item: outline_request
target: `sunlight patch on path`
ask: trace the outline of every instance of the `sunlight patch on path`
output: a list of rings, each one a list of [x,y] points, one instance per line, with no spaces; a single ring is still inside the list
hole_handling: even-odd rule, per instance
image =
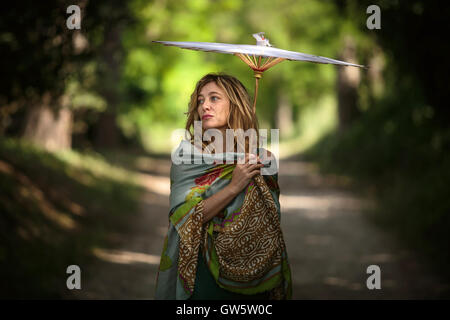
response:
[[[138,174],[138,180],[141,185],[142,186],[146,188],[150,191],[154,192],[161,195],[168,196],[170,195],[170,178],[168,177],[164,177],[147,174]]]
[[[332,195],[328,194],[320,195],[303,195],[299,196],[291,195],[286,195],[280,194],[280,204],[283,212],[301,214],[312,219],[323,219],[335,214],[340,210],[352,211],[356,212],[366,206],[365,202],[359,199],[350,196],[342,195]],[[304,211],[297,211],[302,210]]]
[[[120,250],[111,250],[98,248],[94,248],[92,251],[95,256],[100,259],[109,262],[121,264],[129,264],[142,263],[154,265],[158,265],[160,262],[160,256],[142,253]]]

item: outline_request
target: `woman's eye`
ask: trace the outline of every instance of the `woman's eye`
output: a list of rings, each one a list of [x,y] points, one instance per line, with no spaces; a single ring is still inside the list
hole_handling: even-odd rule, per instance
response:
[[[212,102],[213,101],[215,101],[219,98],[215,96],[211,97]]]
[[[200,99],[202,100],[198,100],[198,104],[202,104],[204,100]]]

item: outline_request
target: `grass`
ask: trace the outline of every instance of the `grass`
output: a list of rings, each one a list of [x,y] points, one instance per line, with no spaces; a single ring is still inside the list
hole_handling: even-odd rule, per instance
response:
[[[62,298],[67,294],[66,281],[67,277],[66,270],[69,265],[75,264],[81,267],[93,258],[91,252],[92,248],[100,246],[107,247],[110,241],[107,235],[113,232],[126,232],[127,222],[137,211],[137,203],[143,189],[139,186],[133,173],[127,169],[111,164],[102,155],[92,152],[83,154],[75,151],[47,152],[21,140],[0,138],[0,145],[0,232],[0,256],[1,284],[0,291],[1,297],[9,299]]]

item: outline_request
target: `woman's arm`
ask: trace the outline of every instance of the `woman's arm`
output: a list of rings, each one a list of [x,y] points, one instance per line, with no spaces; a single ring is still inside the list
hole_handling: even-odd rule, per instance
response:
[[[203,224],[209,221],[226,207],[228,203],[236,197],[239,192],[238,192],[229,184],[221,190],[214,194],[208,198],[203,200]]]
[[[208,222],[222,210],[226,207],[228,203],[232,200],[247,186],[251,179],[251,178],[260,173],[260,168],[265,165],[259,163],[255,164],[250,164],[248,154],[245,155],[245,164],[236,164],[235,170],[234,168],[231,182],[224,188],[210,197],[203,200],[203,223]]]

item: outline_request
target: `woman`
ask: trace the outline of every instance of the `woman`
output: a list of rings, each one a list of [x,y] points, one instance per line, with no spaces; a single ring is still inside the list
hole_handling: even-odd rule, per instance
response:
[[[262,158],[250,153],[253,149],[250,142],[233,136],[232,152],[223,153],[219,150],[228,150],[225,145],[227,139],[216,139],[207,147],[204,142],[199,146],[192,131],[195,121],[201,121],[201,138],[206,130],[215,130],[225,137],[228,129],[257,130],[257,119],[252,109],[248,92],[240,81],[234,77],[223,74],[207,74],[197,84],[190,101],[186,129],[190,134],[189,141],[183,140],[175,153],[193,160],[188,163],[171,164],[171,183],[169,227],[165,240],[157,278],[155,299],[290,299],[292,289],[289,263],[280,225],[279,191],[276,173],[271,175],[261,175],[262,162],[275,161],[272,155]],[[236,163],[222,163],[223,156],[231,156],[241,155],[243,160]],[[212,144],[214,153],[208,151]]]

